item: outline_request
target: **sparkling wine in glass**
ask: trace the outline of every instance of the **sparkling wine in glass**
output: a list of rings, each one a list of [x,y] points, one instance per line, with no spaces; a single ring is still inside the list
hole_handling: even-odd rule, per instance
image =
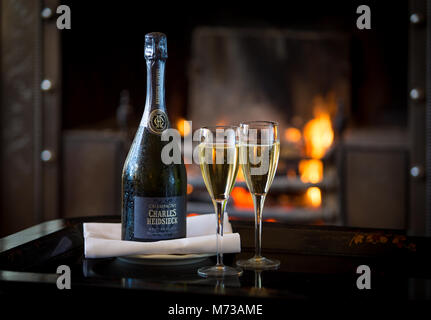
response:
[[[255,254],[251,259],[237,261],[237,265],[246,269],[277,269],[281,263],[277,260],[273,260],[266,258],[261,255],[262,228],[262,215],[265,198],[273,181],[276,171],[279,159],[280,145],[278,133],[278,126],[277,122],[261,121],[242,122],[239,129],[240,149],[240,161],[247,186],[253,198],[255,214]]]
[[[242,274],[242,269],[230,267],[223,264],[223,255],[221,251],[223,232],[223,224],[224,212],[226,204],[235,182],[239,166],[239,157],[238,136],[237,127],[225,126],[218,126],[216,127],[205,127],[200,129],[201,142],[198,147],[201,172],[206,186],[213,203],[217,217],[217,235],[216,240],[217,262],[215,266],[205,267],[198,269],[198,274],[204,277],[215,277],[238,276]]]

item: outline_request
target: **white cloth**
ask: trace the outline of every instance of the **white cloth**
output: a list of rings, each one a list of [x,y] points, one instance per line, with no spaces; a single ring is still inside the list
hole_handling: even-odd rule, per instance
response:
[[[187,218],[187,238],[168,240],[163,240],[152,242],[145,242],[127,241],[121,240],[121,223],[84,223],[83,227],[84,235],[84,252],[86,258],[102,258],[146,254],[183,254],[216,253],[216,214],[206,214],[204,215],[192,216]],[[240,252],[240,237],[238,233],[232,233],[232,228],[228,220],[228,216],[225,213],[223,227],[224,235],[221,242],[221,253],[235,253]]]

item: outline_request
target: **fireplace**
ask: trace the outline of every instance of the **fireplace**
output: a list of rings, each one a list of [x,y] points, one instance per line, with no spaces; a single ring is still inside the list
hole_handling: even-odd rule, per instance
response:
[[[340,206],[336,158],[337,144],[350,111],[350,62],[349,57],[350,39],[346,34],[334,32],[312,32],[266,29],[199,28],[194,31],[192,39],[192,58],[190,63],[189,90],[190,101],[187,118],[192,120],[194,126],[235,123],[250,120],[273,120],[280,124],[281,155],[276,176],[266,200],[264,219],[271,222],[286,221],[297,223],[340,223]],[[240,170],[227,210],[232,218],[253,219],[253,203]],[[189,183],[189,210],[199,212],[212,210],[199,170],[196,165],[190,165],[188,169]]]
[[[44,2],[22,2],[22,7],[5,6],[2,14],[12,18],[3,21],[2,52],[17,60],[2,64],[2,76],[16,86],[2,87],[2,119],[8,119],[2,127],[3,142],[2,211],[16,214],[1,216],[0,231],[5,234],[42,221],[59,217],[118,215],[120,210],[119,198],[121,169],[130,141],[127,133],[136,131],[145,101],[145,66],[142,35],[153,30],[167,33],[169,50],[166,97],[171,124],[186,135],[204,125],[236,123],[246,120],[273,120],[279,122],[282,148],[277,174],[265,204],[264,219],[271,222],[281,222],[406,229],[422,235],[425,223],[424,133],[425,77],[425,25],[419,18],[424,15],[425,1],[417,0],[391,5],[389,16],[387,4],[379,2],[370,4],[373,16],[372,30],[358,30],[355,24],[359,2],[336,1],[332,3],[295,2],[290,4],[290,10],[268,6],[215,7],[210,10],[198,11],[185,7],[168,10],[162,19],[156,15],[143,15],[158,4],[147,4],[138,11],[119,3],[100,5],[69,0],[64,2],[72,10],[72,30],[57,31],[54,17],[40,17]],[[190,214],[213,211],[197,165],[188,165],[189,210]],[[233,219],[253,219],[250,196],[240,173],[227,210]],[[34,59],[27,61],[29,68],[20,68],[19,56],[24,52],[31,52]],[[129,93],[128,109],[120,108],[120,95],[125,88]],[[132,111],[130,119],[118,119],[119,109]],[[21,33],[6,33],[28,21]],[[51,80],[51,87],[41,89],[42,80]],[[17,88],[24,85],[28,94],[22,96]],[[193,127],[183,127],[183,120],[192,120]]]
[[[189,101],[186,118],[193,121],[195,129],[202,125],[237,123],[246,120],[277,120],[281,129],[281,154],[277,173],[266,201],[264,221],[316,224],[332,224],[402,228],[406,227],[406,214],[407,198],[401,194],[406,193],[407,181],[406,168],[408,164],[407,154],[406,133],[402,130],[385,129],[377,131],[372,129],[359,130],[352,127],[356,120],[350,103],[358,93],[352,94],[352,69],[356,68],[351,57],[351,36],[342,32],[329,32],[263,29],[214,28],[196,28],[192,35],[189,75]],[[189,165],[189,210],[193,212],[212,212],[212,207],[197,165]],[[240,172],[228,206],[228,211],[232,219],[253,219],[253,202]],[[385,181],[376,181],[369,188],[357,189],[361,178],[351,173],[365,169],[364,177],[371,172]],[[391,207],[393,212],[385,217],[369,207],[384,208]],[[394,184],[399,187],[393,190],[386,189],[385,184]],[[361,167],[369,157],[373,159],[366,169]],[[176,126],[182,129],[181,119]],[[381,183],[383,188],[373,189]],[[382,165],[382,161],[387,161],[388,165]],[[394,200],[392,194],[399,195]]]

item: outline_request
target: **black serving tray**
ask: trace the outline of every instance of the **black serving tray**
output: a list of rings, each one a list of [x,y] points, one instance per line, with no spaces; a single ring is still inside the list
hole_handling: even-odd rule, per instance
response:
[[[430,238],[405,236],[401,231],[317,226],[295,226],[279,223],[264,223],[263,253],[267,256],[279,259],[282,263],[279,270],[258,272],[246,270],[241,278],[229,278],[222,280],[201,278],[196,272],[199,267],[214,264],[214,260],[209,258],[196,264],[169,266],[149,266],[129,264],[114,258],[106,259],[85,259],[83,253],[84,245],[82,227],[83,222],[120,222],[119,217],[107,217],[64,219],[45,222],[7,237],[0,240],[0,291],[4,293],[28,290],[58,292],[56,271],[59,264],[71,267],[72,292],[125,292],[142,296],[172,295],[178,298],[212,301],[229,297],[229,299],[280,301],[287,299],[300,299],[391,298],[404,299],[429,298],[430,290],[431,267],[428,257],[431,247]],[[233,265],[236,259],[252,256],[254,223],[234,220],[232,224],[235,231],[241,233],[242,253],[225,255],[225,263]],[[359,290],[355,284],[359,275],[356,271],[359,265],[369,265],[372,273],[372,290]]]

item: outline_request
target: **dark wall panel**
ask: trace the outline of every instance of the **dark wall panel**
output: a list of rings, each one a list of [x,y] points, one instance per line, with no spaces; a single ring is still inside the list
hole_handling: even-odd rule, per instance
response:
[[[40,205],[39,188],[41,176],[40,171],[40,164],[35,151],[39,149],[40,139],[40,92],[36,88],[40,82],[39,55],[38,44],[41,32],[40,25],[40,1],[22,1],[0,0],[1,10],[1,72],[1,125],[0,129],[1,141],[1,180],[0,235],[8,234],[36,223],[40,216]]]

